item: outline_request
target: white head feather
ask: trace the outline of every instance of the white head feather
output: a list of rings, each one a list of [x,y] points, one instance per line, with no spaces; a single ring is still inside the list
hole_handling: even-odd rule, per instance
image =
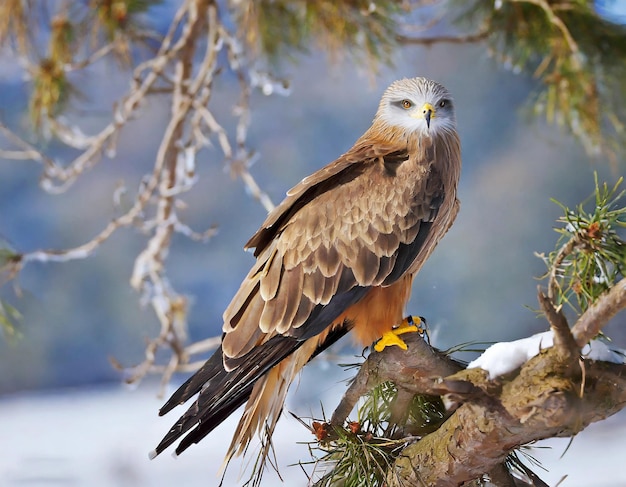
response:
[[[419,77],[415,78],[398,80],[389,86],[383,95],[374,121],[391,128],[400,129],[410,133],[427,134],[431,137],[441,133],[456,131],[456,123],[452,98],[447,89],[441,85],[429,79]],[[430,124],[427,119],[427,112],[432,109],[430,116]]]

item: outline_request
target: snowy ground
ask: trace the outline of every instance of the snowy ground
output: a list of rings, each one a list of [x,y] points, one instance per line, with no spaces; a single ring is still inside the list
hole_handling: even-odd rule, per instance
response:
[[[205,487],[218,485],[216,474],[234,427],[234,420],[223,425],[204,441],[175,460],[167,453],[150,462],[147,455],[170,425],[172,418],[160,418],[155,414],[162,401],[155,399],[156,386],[144,386],[136,391],[118,388],[61,391],[48,394],[21,395],[0,399],[0,486],[69,486],[106,487],[156,486]],[[626,486],[626,471],[622,463],[626,455],[626,414],[622,413],[600,424],[594,424],[576,438],[564,457],[560,458],[567,446],[568,440],[550,440],[541,444],[552,449],[537,449],[532,452],[550,471],[541,475],[553,487],[565,475],[569,475],[560,487],[607,487]],[[274,474],[269,473],[264,480],[263,486],[305,486],[307,481],[300,468],[286,465],[309,459],[306,447],[294,442],[309,440],[306,431],[290,417],[283,417],[275,439],[276,449],[285,483],[281,484]],[[238,465],[234,465],[225,486],[239,485],[237,478]]]
[[[0,485],[17,486],[26,485],[31,486],[46,485],[103,487],[158,486],[205,487],[219,484],[216,476],[235,425],[234,419],[221,426],[206,441],[175,459],[167,452],[151,462],[148,455],[177,417],[159,418],[156,413],[162,402],[155,397],[156,387],[145,387],[137,391],[114,388],[99,390],[76,390],[44,395],[27,395],[0,400]],[[276,447],[287,462],[293,463],[298,460],[297,449],[306,460],[306,448],[294,448],[292,437],[284,432],[276,438]],[[287,485],[306,485],[306,479],[298,468],[285,468],[281,471]],[[229,481],[224,486],[238,485],[237,465],[233,466]],[[266,485],[280,485],[269,474]],[[288,419],[282,422],[296,428],[295,422]]]

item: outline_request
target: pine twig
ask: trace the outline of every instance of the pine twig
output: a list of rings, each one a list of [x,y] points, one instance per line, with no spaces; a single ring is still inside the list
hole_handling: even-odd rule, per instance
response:
[[[599,334],[602,329],[609,321],[615,315],[626,308],[626,278],[621,278],[613,287],[598,298],[580,317],[573,327],[572,332],[579,347],[582,347]]]

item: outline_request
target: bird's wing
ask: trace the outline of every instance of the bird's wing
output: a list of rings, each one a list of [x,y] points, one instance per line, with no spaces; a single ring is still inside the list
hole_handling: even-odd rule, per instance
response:
[[[161,416],[199,392],[198,399],[171,429],[153,453],[158,454],[188,432],[177,448],[177,454],[203,438],[251,396],[256,382],[257,396],[264,393],[263,383],[257,382],[276,365],[303,347],[310,348],[310,339],[315,338],[314,347],[306,353],[305,361],[348,331],[349,323],[331,330],[330,325],[347,309],[380,286],[393,286],[408,272],[416,272],[416,258],[422,261],[449,225],[436,219],[448,190],[454,197],[455,187],[447,188],[431,147],[410,156],[411,151],[397,146],[365,141],[330,165],[307,178],[289,192],[285,201],[274,210],[247,245],[257,249],[257,261],[224,314],[225,323],[222,347],[190,378],[174,393],[160,411]],[[248,439],[252,433],[245,430],[240,436]]]
[[[275,335],[282,335],[304,340],[320,333],[347,308],[362,298],[370,287],[390,285],[401,277],[413,262],[429,233],[444,197],[445,188],[441,173],[433,165],[435,152],[427,147],[412,153],[404,146],[378,143],[366,140],[336,161],[305,179],[288,193],[286,200],[271,213],[261,228],[247,244],[256,248],[257,262],[246,278],[224,314],[224,336],[222,345],[227,369],[234,369],[252,349],[261,345]]]

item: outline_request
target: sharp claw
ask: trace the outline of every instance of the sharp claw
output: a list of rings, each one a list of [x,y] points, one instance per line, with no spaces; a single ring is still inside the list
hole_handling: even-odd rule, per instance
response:
[[[427,329],[427,324],[425,318],[418,316],[412,316],[410,315],[403,319],[402,323],[398,327],[397,329],[406,329],[406,327],[412,327],[408,331],[416,331],[421,334],[425,334]]]
[[[404,350],[408,350],[408,347],[404,341],[398,337],[398,328],[396,330],[385,332],[381,338],[377,342],[373,348],[378,352],[382,352],[386,347],[395,345],[399,347]]]
[[[381,338],[375,344],[374,348],[377,352],[381,352],[386,347],[395,345],[406,351],[408,347],[404,341],[398,336],[405,333],[416,332],[423,334],[425,331],[425,321],[419,317],[409,316],[403,320],[400,325],[394,328],[390,332],[385,332]]]

